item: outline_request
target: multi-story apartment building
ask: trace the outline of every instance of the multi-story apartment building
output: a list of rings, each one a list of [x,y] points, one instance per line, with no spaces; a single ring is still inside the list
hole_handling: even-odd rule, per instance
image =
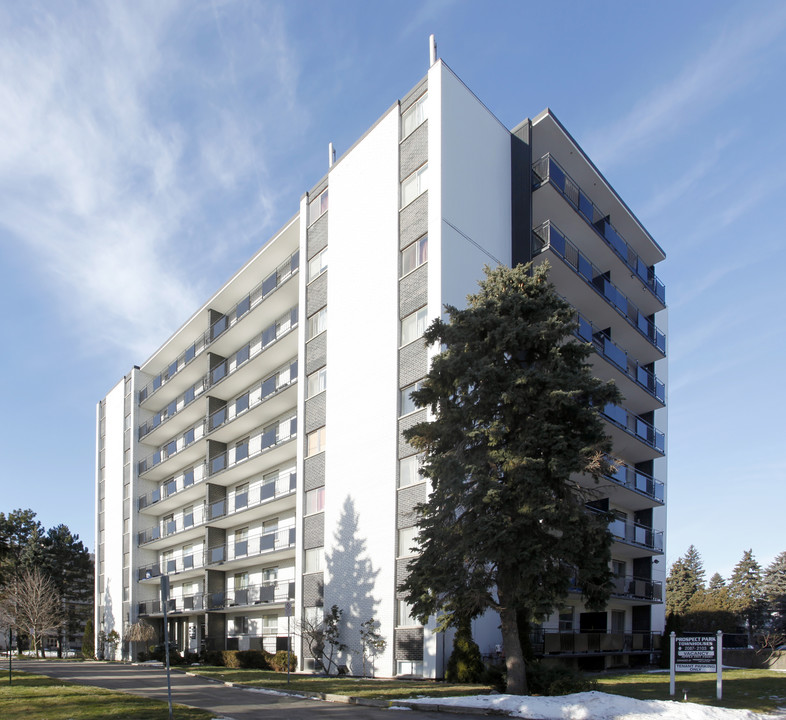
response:
[[[655,633],[663,629],[663,531],[665,524],[665,295],[653,268],[665,257],[661,249],[549,109],[509,132],[440,59],[433,61],[424,80],[382,116],[302,199],[294,217],[141,366],[134,366],[97,406],[97,630],[122,632],[140,617],[161,625],[160,575],[170,576],[169,633],[182,649],[284,648],[290,632],[302,668],[314,667],[295,626],[335,604],[343,610],[342,630],[350,672],[361,672],[359,624],[374,617],[388,646],[375,660],[376,674],[442,676],[450,639],[413,621],[399,590],[415,528],[414,506],[427,496],[413,449],[402,439],[402,431],[427,415],[412,405],[409,393],[425,375],[434,349],[425,346],[420,335],[447,303],[461,306],[489,264],[550,261],[552,281],[578,311],[578,336],[595,347],[593,365],[599,377],[615,379],[624,394],[624,404],[603,409],[620,469],[601,486],[596,508],[613,512],[615,590],[605,612],[584,612],[578,589],[535,634],[536,650],[546,655],[605,658],[607,664],[649,657]],[[496,617],[476,620],[474,634],[484,653],[493,654],[499,641]]]

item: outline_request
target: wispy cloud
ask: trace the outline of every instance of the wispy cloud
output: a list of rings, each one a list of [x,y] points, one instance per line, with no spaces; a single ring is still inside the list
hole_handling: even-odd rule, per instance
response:
[[[735,11],[706,49],[684,65],[685,69],[665,83],[642,96],[627,114],[589,138],[586,144],[601,167],[609,167],[635,154],[642,149],[664,141],[712,110],[720,103],[750,82],[764,62],[766,48],[783,36],[786,26],[786,5],[775,3],[767,6],[767,12],[741,15]]]
[[[206,45],[204,34],[216,33],[209,12],[176,3],[122,4],[81,4],[6,6],[0,13],[0,108],[0,240],[24,247],[33,259],[30,279],[71,322],[75,335],[91,339],[93,348],[119,348],[141,360],[206,297],[216,278],[201,278],[235,246],[262,241],[278,189],[267,181],[263,154],[265,122],[247,110],[239,93],[227,94],[223,76],[229,62],[200,57]],[[255,100],[292,108],[296,100],[297,68],[280,52],[287,39],[280,18],[271,16],[272,30],[261,30],[254,38],[255,69],[265,74],[267,86]],[[250,52],[250,44],[235,51]]]

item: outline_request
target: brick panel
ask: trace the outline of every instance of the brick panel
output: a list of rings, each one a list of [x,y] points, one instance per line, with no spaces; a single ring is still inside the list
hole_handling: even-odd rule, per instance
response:
[[[409,428],[418,423],[426,420],[427,418],[425,409],[407,415],[404,419],[399,421],[399,432],[398,453],[400,458],[415,454],[415,449],[408,443],[404,439],[402,434],[404,430]]]
[[[402,114],[419,99],[422,94],[427,91],[427,78],[424,78],[422,82],[418,85],[400,101],[400,108]]]
[[[323,392],[306,401],[305,406],[305,432],[308,433],[326,424],[326,392]]]
[[[428,121],[423,123],[404,140],[400,145],[400,181],[407,177],[428,160]]]
[[[402,661],[423,662],[423,651],[424,631],[422,627],[415,628],[403,628],[395,630],[395,660]]]
[[[426,498],[425,483],[421,483],[416,485],[407,487],[398,491],[397,512],[397,528],[401,528],[410,527],[416,524],[417,516],[415,509],[415,505],[425,502]]]
[[[399,294],[399,313],[400,317],[405,317],[427,303],[428,279],[428,262],[418,268],[407,275],[400,281]]]
[[[403,347],[399,352],[399,383],[400,387],[406,387],[421,379],[427,374],[428,368],[428,359],[426,347],[422,339],[411,343]]]
[[[309,316],[326,305],[327,301],[327,290],[328,272],[326,271],[307,286],[306,293],[306,315]]]
[[[324,602],[324,586],[323,573],[314,573],[303,576],[303,603],[304,607],[308,607],[323,606]]]
[[[325,485],[325,453],[323,452],[310,458],[306,458],[304,462],[304,491],[308,491]]]
[[[326,212],[312,225],[307,229],[307,255],[309,260],[327,245],[328,237],[328,217]]]
[[[324,513],[319,513],[304,518],[304,539],[303,541],[304,549],[310,549],[324,546]]]
[[[428,192],[427,190],[400,212],[400,248],[402,249],[418,238],[426,233],[428,229]]]
[[[402,599],[406,594],[398,590],[399,586],[405,581],[408,575],[406,568],[409,558],[396,559],[396,599]]]
[[[326,364],[326,332],[323,332],[307,343],[306,348],[306,374],[310,374]]]

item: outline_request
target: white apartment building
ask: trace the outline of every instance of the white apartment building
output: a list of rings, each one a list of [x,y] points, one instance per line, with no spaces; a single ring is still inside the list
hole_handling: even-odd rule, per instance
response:
[[[425,376],[433,350],[422,343],[422,331],[450,303],[461,307],[489,264],[550,261],[552,281],[579,312],[579,337],[595,346],[593,365],[599,377],[615,379],[625,398],[623,405],[603,409],[620,469],[602,485],[598,508],[613,511],[615,590],[605,612],[585,612],[578,589],[532,637],[537,653],[581,660],[587,667],[648,661],[663,628],[665,493],[665,293],[654,271],[664,253],[549,109],[509,131],[441,60],[433,60],[426,77],[405,97],[392,105],[301,200],[292,219],[145,362],[129,371],[97,406],[96,629],[121,633],[141,616],[161,628],[160,576],[170,577],[169,626],[171,639],[182,649],[286,649],[288,629],[302,669],[315,667],[295,629],[301,617],[314,618],[336,603],[343,611],[342,638],[351,650],[341,661],[360,674],[360,623],[375,618],[388,645],[374,661],[376,674],[441,677],[450,651],[450,639],[413,621],[397,587],[403,577],[415,524],[414,507],[428,492],[402,431],[427,415],[413,406],[408,392]],[[500,641],[497,618],[487,616],[475,622],[474,633],[483,653],[492,654]],[[131,651],[121,642],[117,655]]]

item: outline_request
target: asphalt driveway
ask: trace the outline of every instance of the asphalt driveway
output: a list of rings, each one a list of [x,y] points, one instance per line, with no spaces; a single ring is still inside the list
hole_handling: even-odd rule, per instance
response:
[[[235,720],[321,720],[345,718],[349,720],[390,720],[403,711],[339,703],[332,703],[227,686],[204,678],[191,676],[176,671],[171,674],[173,702],[212,711],[216,717],[231,718]],[[166,701],[167,697],[166,674],[162,667],[113,663],[42,660],[14,660],[15,669],[41,674],[73,682],[150,697]],[[442,712],[423,712],[413,710],[405,712],[404,720],[449,720],[454,714]],[[480,714],[461,713],[460,718],[486,717]]]

